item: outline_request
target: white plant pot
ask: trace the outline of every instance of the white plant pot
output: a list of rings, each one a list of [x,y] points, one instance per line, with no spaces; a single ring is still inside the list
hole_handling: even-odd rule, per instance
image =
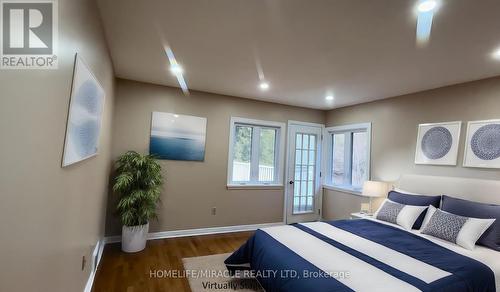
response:
[[[148,224],[137,226],[122,226],[122,239],[121,243],[122,251],[129,253],[132,253],[141,251],[145,248],[146,244],[149,227],[149,222]]]

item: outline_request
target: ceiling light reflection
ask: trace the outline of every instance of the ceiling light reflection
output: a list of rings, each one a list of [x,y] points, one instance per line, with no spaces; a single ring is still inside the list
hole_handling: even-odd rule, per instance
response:
[[[179,85],[184,93],[184,94],[189,95],[189,91],[186,83],[184,79],[183,74],[184,70],[183,70],[182,66],[179,65],[176,60],[173,52],[170,47],[165,47],[165,52],[170,63],[170,70],[176,77],[179,84]]]
[[[417,23],[416,34],[417,44],[421,45],[425,45],[429,41],[433,22],[433,18],[435,13],[439,7],[439,3],[435,0],[419,0],[416,5],[417,19]]]
[[[495,59],[500,60],[500,48],[499,48],[492,53],[492,57]]]

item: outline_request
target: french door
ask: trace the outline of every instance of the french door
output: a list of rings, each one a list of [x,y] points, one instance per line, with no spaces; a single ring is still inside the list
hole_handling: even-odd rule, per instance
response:
[[[288,151],[285,210],[286,210],[286,224],[301,222],[313,221],[318,220],[321,216],[321,153],[323,125],[289,121],[288,130]]]

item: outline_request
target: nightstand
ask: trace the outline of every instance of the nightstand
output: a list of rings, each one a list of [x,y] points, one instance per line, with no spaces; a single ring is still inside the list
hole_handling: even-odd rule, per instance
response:
[[[364,219],[373,218],[373,215],[370,215],[365,213],[355,212],[356,213],[351,213],[350,218],[351,219]]]

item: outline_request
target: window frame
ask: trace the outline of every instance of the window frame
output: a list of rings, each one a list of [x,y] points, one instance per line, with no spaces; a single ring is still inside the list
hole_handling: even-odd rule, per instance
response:
[[[230,127],[227,176],[227,189],[278,189],[283,188],[284,163],[285,145],[285,132],[286,124],[281,122],[269,121],[252,119],[237,117],[231,117],[230,122]],[[233,167],[234,147],[235,143],[236,131],[236,126],[249,126],[254,127],[252,133],[252,145],[250,163],[250,177],[254,176],[258,176],[258,171],[260,147],[260,129],[265,128],[269,128],[276,129],[275,146],[275,160],[274,181],[264,182],[252,181],[246,182],[236,181],[232,181]],[[253,137],[259,137],[256,139]]]
[[[372,132],[372,123],[358,123],[356,124],[352,124],[330,127],[325,128],[326,153],[325,157],[327,158],[325,165],[325,171],[324,188],[334,190],[360,195],[363,189],[359,188],[352,187],[352,159],[353,155],[352,146],[352,134],[358,132],[366,132],[367,136],[367,180],[370,180],[371,176],[371,154]],[[346,138],[344,146],[344,160],[349,163],[345,163],[344,168],[345,172],[349,174],[351,181],[351,185],[337,185],[333,183],[333,135],[338,134],[345,134],[347,133],[351,133],[351,135],[346,135]]]

